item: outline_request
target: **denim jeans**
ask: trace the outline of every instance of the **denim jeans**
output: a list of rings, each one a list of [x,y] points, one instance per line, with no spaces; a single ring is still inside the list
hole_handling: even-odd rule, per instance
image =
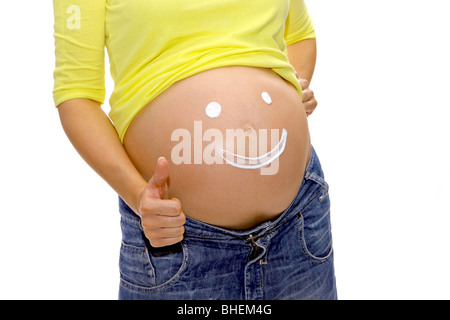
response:
[[[187,217],[184,240],[180,243],[162,248],[153,248],[145,236],[138,216],[119,197],[122,233],[123,237],[120,255],[120,279],[119,300],[209,300],[280,300],[284,299],[297,300],[303,299],[326,300],[338,299],[334,271],[328,185],[325,181],[319,160],[313,147],[311,147],[311,155],[298,195],[286,210],[276,218],[244,231],[220,228]]]

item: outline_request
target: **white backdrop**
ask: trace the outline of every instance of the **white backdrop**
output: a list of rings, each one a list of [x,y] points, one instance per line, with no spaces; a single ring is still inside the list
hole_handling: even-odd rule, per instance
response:
[[[450,3],[446,0],[340,0],[308,0],[308,5],[316,27],[319,51],[316,73],[311,85],[319,102],[318,110],[309,119],[313,143],[320,157],[330,189],[334,238],[336,274],[340,299],[450,299],[450,185],[450,100],[449,96],[450,80]],[[119,279],[118,263],[120,232],[117,196],[84,162],[69,143],[61,127],[52,99],[54,55],[52,1],[9,1],[0,12],[1,47],[0,54],[1,85],[0,230],[0,299],[116,299]],[[108,93],[112,91],[112,83],[107,72]]]

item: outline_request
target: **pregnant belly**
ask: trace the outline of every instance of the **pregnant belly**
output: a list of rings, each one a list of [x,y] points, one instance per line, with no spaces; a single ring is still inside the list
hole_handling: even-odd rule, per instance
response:
[[[275,217],[288,207],[295,197],[301,184],[310,151],[309,131],[304,108],[296,89],[270,70],[235,66],[206,71],[177,82],[146,106],[135,118],[128,129],[124,141],[124,146],[130,158],[143,177],[148,181],[152,177],[158,157],[165,156],[169,163],[170,176],[169,191],[170,197],[177,198],[181,201],[183,212],[190,217],[211,224],[227,228],[245,229]]]

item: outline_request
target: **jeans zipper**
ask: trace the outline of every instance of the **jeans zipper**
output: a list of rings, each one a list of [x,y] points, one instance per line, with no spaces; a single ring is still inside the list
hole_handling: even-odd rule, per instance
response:
[[[250,261],[256,258],[260,253],[262,249],[258,246],[256,244],[254,240],[257,238],[252,235],[250,235],[247,239],[248,242],[252,245],[253,249],[247,260],[248,261]],[[264,262],[262,258],[260,261],[260,264],[267,264],[267,262]]]

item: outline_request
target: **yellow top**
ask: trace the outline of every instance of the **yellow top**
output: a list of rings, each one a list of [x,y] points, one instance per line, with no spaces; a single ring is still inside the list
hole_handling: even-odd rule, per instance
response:
[[[105,54],[105,44],[108,51],[112,77],[115,85],[110,101],[111,110],[109,115],[122,142],[126,131],[131,121],[144,106],[177,81],[209,69],[234,65],[269,68],[294,85],[301,96],[301,88],[287,57],[286,45],[316,36],[304,0],[106,0],[53,0],[55,19],[55,38],[56,66],[54,72],[54,99],[56,107],[64,101],[76,98],[87,98],[103,103],[105,98],[104,72]]]

